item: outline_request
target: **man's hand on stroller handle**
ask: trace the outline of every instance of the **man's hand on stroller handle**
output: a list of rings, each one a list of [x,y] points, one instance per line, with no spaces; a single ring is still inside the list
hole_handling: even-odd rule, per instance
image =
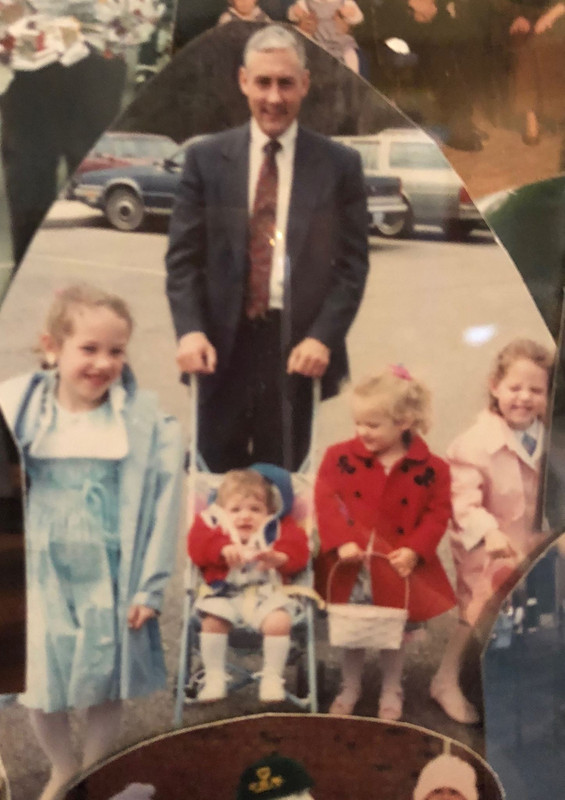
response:
[[[179,339],[176,358],[180,371],[188,373],[199,373],[210,374],[215,372],[217,360],[216,350],[203,332],[195,331],[186,334]]]
[[[287,371],[289,374],[294,373],[298,373],[307,377],[316,378],[322,377],[328,366],[330,358],[330,349],[320,341],[312,337],[306,337],[294,347],[289,356],[287,363]]]

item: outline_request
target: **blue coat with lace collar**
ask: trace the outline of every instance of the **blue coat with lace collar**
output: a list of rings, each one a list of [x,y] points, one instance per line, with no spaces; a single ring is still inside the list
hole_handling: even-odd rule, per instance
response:
[[[130,630],[127,625],[127,612],[132,604],[146,605],[160,612],[164,588],[173,568],[178,528],[182,474],[183,447],[178,422],[160,412],[155,394],[137,389],[132,373],[125,367],[121,380],[111,388],[110,400],[115,412],[122,417],[127,433],[128,453],[119,463],[119,516],[120,556],[117,599],[117,618],[121,655],[119,667],[119,697],[125,698],[146,694],[164,686],[166,675],[157,619],[150,619],[139,631]],[[0,385],[0,406],[18,445],[24,466],[31,445],[49,415],[53,400],[54,375],[50,372],[40,371],[10,379]],[[38,624],[50,627],[48,604],[41,608],[41,575],[28,574],[28,640]],[[58,710],[46,702],[44,711]],[[83,659],[84,669],[88,670],[87,659]]]

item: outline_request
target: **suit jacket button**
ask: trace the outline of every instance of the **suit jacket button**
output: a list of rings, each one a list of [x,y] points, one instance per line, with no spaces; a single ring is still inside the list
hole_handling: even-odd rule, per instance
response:
[[[409,462],[404,461],[401,466],[400,468],[402,472],[406,473],[409,471],[410,467],[408,463]]]
[[[400,502],[402,506],[407,506],[408,504],[408,499],[405,497],[403,497]]]
[[[350,526],[354,526],[354,524],[355,524],[353,519],[348,519],[347,521],[347,525]]]
[[[396,528],[396,533],[400,535],[403,535],[404,533],[404,528],[399,526],[399,527]]]

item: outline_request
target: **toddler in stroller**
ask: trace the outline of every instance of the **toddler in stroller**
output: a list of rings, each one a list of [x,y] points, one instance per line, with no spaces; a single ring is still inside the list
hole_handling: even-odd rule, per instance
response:
[[[200,649],[204,670],[204,683],[198,695],[199,701],[213,701],[225,697],[227,692],[227,676],[225,667],[229,633],[232,627],[245,625],[261,633],[263,637],[263,667],[259,688],[259,697],[262,702],[281,702],[285,697],[283,673],[290,647],[290,630],[299,605],[284,590],[285,581],[305,569],[309,560],[309,547],[306,533],[290,516],[293,500],[291,477],[285,470],[269,465],[257,465],[251,469],[229,471],[223,478],[214,501],[194,519],[188,535],[188,553],[193,562],[200,570],[206,586],[194,606],[201,619]]]

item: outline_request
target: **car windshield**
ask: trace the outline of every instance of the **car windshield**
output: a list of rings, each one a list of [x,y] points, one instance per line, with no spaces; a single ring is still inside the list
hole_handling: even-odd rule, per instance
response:
[[[119,138],[115,140],[114,144],[115,156],[123,158],[129,158],[153,160],[161,160],[170,156],[176,147],[174,142],[165,137],[140,138],[136,137],[131,139]]]
[[[389,168],[430,169],[445,169],[449,167],[448,163],[438,147],[432,142],[392,142],[390,147]]]

